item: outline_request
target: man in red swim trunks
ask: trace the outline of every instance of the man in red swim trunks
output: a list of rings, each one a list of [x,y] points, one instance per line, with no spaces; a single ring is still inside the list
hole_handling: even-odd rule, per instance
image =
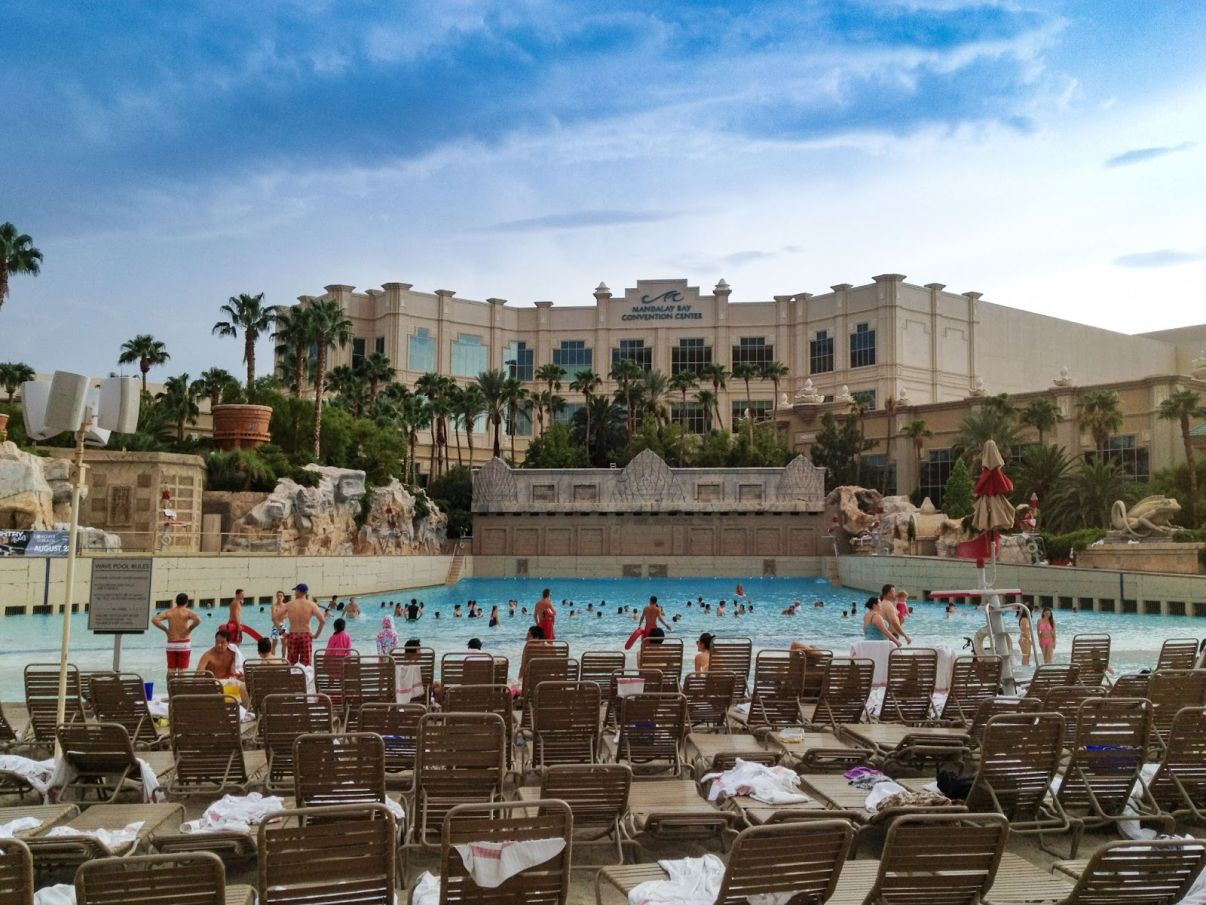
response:
[[[286,606],[286,618],[289,626],[285,637],[287,661],[292,665],[300,663],[307,666],[312,665],[313,642],[320,636],[325,623],[325,618],[320,608],[308,596],[308,585],[300,583],[293,588],[295,598]],[[317,619],[317,629],[311,634],[311,619]]]
[[[152,624],[167,634],[167,665],[169,675],[181,673],[188,669],[191,657],[191,633],[202,621],[189,607],[190,602],[187,594],[181,593],[176,595],[174,607],[157,614],[152,620]]]
[[[544,631],[544,640],[551,641],[555,640],[555,626],[556,610],[551,597],[551,589],[545,588],[542,593],[542,597],[536,604],[534,608],[535,623]]]

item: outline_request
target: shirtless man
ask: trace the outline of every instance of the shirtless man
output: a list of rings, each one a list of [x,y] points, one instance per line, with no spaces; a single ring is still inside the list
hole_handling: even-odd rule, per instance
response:
[[[906,642],[911,644],[912,638],[904,631],[900,617],[896,607],[896,587],[891,584],[885,584],[882,588],[879,607],[882,617],[891,630],[893,635],[904,638]]]
[[[236,647],[240,645],[245,633],[258,642],[262,637],[259,633],[243,624],[242,615],[243,607],[245,603],[244,589],[237,589],[229,605],[229,616],[226,627],[230,637],[230,643]]]
[[[223,628],[216,632],[214,646],[204,653],[197,667],[198,674],[208,671],[225,686],[235,684],[238,688],[238,695],[242,704],[247,705],[247,696],[241,673],[237,672],[239,660],[235,650],[230,646],[230,637],[228,631]]]
[[[361,614],[361,610],[354,596],[349,601],[345,610],[345,616],[350,619],[355,619],[359,618]]]
[[[286,634],[284,625],[287,613],[288,601],[284,591],[277,591],[272,605],[271,616],[273,626],[272,635],[275,637],[282,637]]]
[[[556,609],[551,598],[551,589],[545,588],[542,593],[542,597],[536,604],[534,608],[534,618],[536,625],[542,629],[544,634],[544,640],[555,641],[555,627]]]
[[[300,583],[293,588],[294,598],[286,607],[288,630],[286,634],[286,658],[291,665],[301,664],[308,666],[312,664],[312,654],[314,641],[321,635],[326,619],[318,605],[308,598],[308,585]],[[317,619],[317,629],[311,633],[311,619]]]
[[[286,660],[275,653],[274,643],[271,639],[265,638],[261,638],[257,644],[257,649],[259,654],[260,662],[266,664],[285,664]]]
[[[671,630],[671,626],[666,621],[663,608],[659,604],[656,596],[651,596],[649,602],[643,610],[640,618],[644,625],[647,637],[653,629],[657,628],[659,621],[666,630]]]
[[[167,634],[167,666],[169,675],[183,673],[189,666],[191,655],[191,633],[202,621],[189,607],[189,599],[187,594],[181,593],[176,595],[174,608],[158,613],[152,620],[152,624]]]

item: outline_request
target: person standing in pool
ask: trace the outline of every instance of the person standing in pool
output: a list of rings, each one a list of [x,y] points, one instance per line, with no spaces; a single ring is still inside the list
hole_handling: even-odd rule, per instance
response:
[[[182,673],[188,669],[191,657],[191,633],[202,621],[189,607],[189,599],[187,594],[181,593],[176,595],[174,608],[158,613],[152,620],[152,624],[167,634],[167,666],[169,676]]]
[[[534,606],[534,621],[543,631],[543,638],[547,641],[556,641],[555,628],[556,610],[551,597],[551,589],[545,588],[542,593],[542,597]]]
[[[421,615],[421,609],[416,598],[412,598],[406,609],[406,618],[408,622],[417,622]]]

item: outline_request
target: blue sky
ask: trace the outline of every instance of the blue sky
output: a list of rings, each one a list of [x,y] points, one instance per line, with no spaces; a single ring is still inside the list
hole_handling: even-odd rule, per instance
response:
[[[681,276],[706,287],[725,277],[738,301],[865,281],[883,271],[985,293],[985,299],[1134,332],[1201,321],[1206,258],[1206,64],[1200,53],[1206,5],[1193,3],[963,1],[959,0],[585,4],[531,1],[422,3],[323,2],[47,4],[9,0],[0,30],[2,101],[0,215],[33,236],[46,257],[40,278],[17,278],[0,317],[0,359],[107,374],[125,337],[147,331],[166,341],[173,360],[160,376],[218,365],[238,372],[239,345],[208,336],[218,305],[233,293],[260,292],[282,304],[334,282],[369,288],[394,279],[469,297],[584,304],[600,279],[618,290],[644,277]]]

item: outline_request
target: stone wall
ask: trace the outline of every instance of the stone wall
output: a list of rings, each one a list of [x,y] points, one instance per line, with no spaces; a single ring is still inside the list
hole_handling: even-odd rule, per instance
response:
[[[825,568],[826,561],[822,557],[804,556],[769,557],[709,556],[705,557],[687,556],[671,557],[649,555],[645,556],[541,556],[527,557],[505,556],[472,556],[473,576],[485,578],[542,577],[554,578],[687,577],[754,577],[771,575],[781,577],[830,577]]]
[[[1152,572],[1165,572],[1192,575],[1200,575],[1206,573],[1201,557],[1205,544],[1146,541],[1138,544],[1104,544],[1090,547],[1076,552],[1076,563],[1081,568]]]

